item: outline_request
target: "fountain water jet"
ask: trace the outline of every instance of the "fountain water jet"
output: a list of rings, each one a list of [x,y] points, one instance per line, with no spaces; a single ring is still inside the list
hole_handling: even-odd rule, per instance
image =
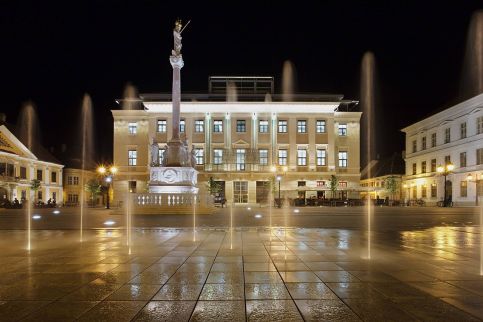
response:
[[[461,84],[461,95],[463,99],[466,99],[477,95],[483,92],[483,10],[480,10],[473,13],[470,23],[468,31],[466,47],[463,68],[463,76]]]
[[[93,127],[92,104],[91,97],[87,94],[85,94],[82,102],[81,119],[82,123],[81,132],[82,151],[81,160],[81,174],[80,211],[80,242],[83,242],[83,238],[85,202],[85,187],[84,174],[86,167],[93,167]]]
[[[360,149],[366,153],[365,165],[369,165],[373,157],[375,151],[374,147],[375,145],[373,133],[374,129],[374,111],[375,105],[374,92],[375,58],[373,52],[366,52],[362,58],[361,71],[361,105],[364,119],[363,126],[366,133],[366,140],[361,142],[364,148]],[[371,260],[371,228],[373,211],[369,194],[368,192],[367,209],[367,258]],[[371,178],[371,167],[367,166],[368,170],[367,177]]]
[[[193,197],[193,242],[197,241],[196,240],[196,203],[197,199],[195,194]]]
[[[282,97],[283,101],[288,102],[293,101],[293,97],[295,92],[296,77],[295,72],[295,68],[294,64],[290,61],[286,60],[283,65],[282,78]]]
[[[33,149],[38,146],[39,142],[39,130],[37,114],[33,102],[28,102],[23,105],[19,118],[17,125],[17,131],[19,134],[19,140],[24,143],[29,150],[33,152]],[[27,229],[27,243],[26,248],[29,252],[32,248],[31,237],[32,211],[32,202],[35,198],[33,189],[29,189],[29,193],[27,203],[26,215]]]

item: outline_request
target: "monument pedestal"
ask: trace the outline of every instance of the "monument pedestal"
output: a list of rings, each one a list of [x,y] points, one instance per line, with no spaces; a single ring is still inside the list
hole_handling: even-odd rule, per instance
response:
[[[198,171],[191,167],[150,167],[150,174],[149,193],[173,193],[184,194],[189,193],[194,194],[198,194],[198,188],[196,187]]]

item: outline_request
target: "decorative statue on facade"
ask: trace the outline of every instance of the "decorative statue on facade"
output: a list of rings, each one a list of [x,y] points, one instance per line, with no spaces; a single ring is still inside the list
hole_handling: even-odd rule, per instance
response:
[[[190,152],[191,158],[191,167],[195,168],[196,166],[196,152],[195,147],[196,146],[192,145],[191,154]]]
[[[159,148],[158,144],[154,142],[154,139],[151,139],[151,148],[150,146],[151,154],[151,166],[159,166]]]

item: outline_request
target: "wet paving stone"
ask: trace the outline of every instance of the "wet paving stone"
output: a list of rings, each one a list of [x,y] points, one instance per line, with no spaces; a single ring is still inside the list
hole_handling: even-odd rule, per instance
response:
[[[251,300],[246,302],[247,320],[250,321],[303,321],[303,319],[292,300]]]
[[[340,300],[338,299],[334,299],[330,300],[294,300],[301,313],[305,321],[342,321],[346,322],[351,321],[361,321],[361,319],[345,304]]]
[[[247,300],[253,300],[286,299],[292,299],[284,284],[245,284],[245,295]]]
[[[243,284],[205,284],[203,288],[200,296],[200,300],[244,300],[244,288]]]
[[[141,321],[145,322],[150,321],[167,321],[165,322],[176,321],[181,322],[185,321],[189,321],[192,312],[197,301],[151,301],[142,309],[134,319],[134,321]]]
[[[200,284],[165,284],[153,298],[153,300],[184,301],[197,300],[204,285]]]
[[[75,320],[98,304],[100,302],[94,301],[83,301],[65,302],[61,302],[57,301],[42,307],[38,310],[26,317],[27,318],[21,321],[27,321],[31,322],[38,321],[57,321],[61,322],[66,321],[71,321]]]
[[[323,283],[287,283],[285,284],[293,299],[335,299],[338,297]]]
[[[144,301],[105,301],[100,303],[79,318],[78,321],[90,322],[95,321],[114,321],[118,322],[127,321],[131,321],[138,312],[145,306],[146,302]]]
[[[232,322],[241,321],[245,321],[245,306],[243,301],[198,301],[191,317],[190,321],[234,321]]]
[[[350,309],[356,313],[362,320],[367,321],[399,321],[403,322],[408,321],[418,321],[420,320],[404,311],[398,308],[396,304],[388,300],[378,298],[376,299],[344,299],[344,301]]]

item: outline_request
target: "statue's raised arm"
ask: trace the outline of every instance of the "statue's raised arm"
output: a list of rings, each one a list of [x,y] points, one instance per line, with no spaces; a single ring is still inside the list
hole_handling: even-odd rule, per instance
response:
[[[182,39],[181,35],[182,27],[182,22],[179,18],[178,20],[176,20],[174,29],[173,30],[174,43],[174,47],[172,51],[172,55],[175,56],[180,56],[181,54],[182,42],[181,44]]]

